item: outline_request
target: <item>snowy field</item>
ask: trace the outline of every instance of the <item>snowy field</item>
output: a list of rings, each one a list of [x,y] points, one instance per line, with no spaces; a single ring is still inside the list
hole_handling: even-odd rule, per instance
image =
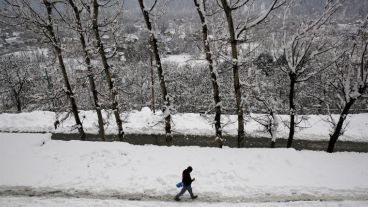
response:
[[[30,113],[10,114],[4,113],[0,115],[0,131],[5,132],[39,132],[78,133],[73,127],[75,122],[73,117],[67,118],[56,131],[54,128],[55,112],[35,111]],[[147,107],[139,111],[132,111],[122,115],[124,122],[123,126],[126,133],[149,134],[164,134],[163,118],[161,112],[153,113]],[[192,113],[178,113],[173,116],[173,133],[195,135],[205,135],[214,136],[213,115],[203,115]],[[329,140],[329,135],[330,125],[326,122],[327,116],[319,115],[310,115],[307,120],[302,122],[302,129],[297,129],[294,139],[321,140]],[[368,125],[368,113],[349,115],[347,119],[348,125],[346,132],[338,140],[364,142],[368,142],[368,135],[367,131]],[[93,111],[81,111],[80,113],[86,133],[98,133],[97,121],[97,117]],[[225,135],[237,135],[237,116],[233,115],[222,115],[223,130]],[[248,118],[245,129],[247,134],[257,137],[257,136],[270,137],[262,131],[262,126],[253,120]],[[105,119],[110,121],[106,129],[107,133],[116,133],[116,125],[113,116],[108,116],[105,112]],[[285,125],[280,123],[280,125],[277,136],[284,138],[288,136],[288,129]],[[289,120],[287,115],[279,115],[280,122]],[[338,119],[338,114],[333,117]],[[260,116],[254,114],[251,116]]]
[[[10,202],[9,206],[21,206],[29,200],[33,204],[24,206],[62,206],[64,201],[76,204],[66,206],[85,206],[84,202],[75,198],[84,198],[98,206],[103,206],[103,201],[97,201],[92,199],[104,200],[108,199],[109,206],[118,206],[120,201],[112,201],[117,198],[127,200],[142,200],[139,205],[126,201],[125,206],[156,206],[151,202],[172,202],[173,197],[178,191],[175,185],[181,178],[181,172],[190,164],[193,168],[192,177],[197,178],[193,184],[193,191],[200,196],[194,203],[199,202],[198,206],[221,206],[217,202],[237,203],[241,206],[282,206],[274,202],[299,201],[334,201],[325,206],[336,206],[344,200],[358,200],[355,206],[367,206],[368,194],[368,153],[339,152],[331,154],[323,152],[307,151],[298,151],[291,149],[251,149],[184,147],[137,146],[119,142],[105,143],[101,142],[60,141],[50,139],[51,134],[20,134],[0,133],[0,204]],[[46,198],[19,198],[7,197],[15,194],[22,196],[46,196]],[[54,197],[60,198],[55,205],[47,205],[50,199]],[[182,203],[191,202],[187,193]],[[290,206],[311,206],[303,202],[299,205],[290,204]],[[259,202],[268,202],[268,205],[258,205]],[[320,206],[319,202],[314,202],[315,206]],[[157,206],[176,206],[168,204]],[[341,206],[350,206],[348,202]]]
[[[215,203],[191,202],[185,203],[163,202],[158,202],[132,201],[112,200],[90,199],[73,199],[53,198],[49,199],[43,198],[15,197],[0,197],[0,206],[7,207],[58,207],[104,207],[181,207],[185,206],[198,207],[368,207],[368,201],[346,201],[332,202],[310,201],[284,202],[253,203]]]

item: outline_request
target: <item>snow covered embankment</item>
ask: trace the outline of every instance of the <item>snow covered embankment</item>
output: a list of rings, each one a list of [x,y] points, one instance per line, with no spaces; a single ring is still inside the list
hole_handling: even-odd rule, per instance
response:
[[[74,120],[71,116],[59,126],[57,130],[54,129],[55,113],[44,111],[34,111],[34,112],[15,114],[8,114],[6,113],[0,114],[0,132],[32,132],[65,133],[77,133],[76,129],[73,131]],[[149,108],[145,107],[140,111],[134,111],[123,113],[123,118],[124,122],[123,126],[126,133],[137,134],[165,134],[163,123],[162,113],[158,112],[154,114]],[[213,115],[203,115],[191,113],[178,113],[173,116],[173,133],[188,135],[197,135],[214,136]],[[319,140],[329,140],[329,135],[330,125],[324,121],[328,116],[316,115],[310,115],[308,120],[301,122],[302,130],[297,129],[294,139]],[[349,124],[345,133],[338,140],[361,142],[368,142],[368,135],[367,131],[368,125],[368,113],[349,115],[347,121]],[[80,113],[86,133],[98,134],[98,126],[97,117],[93,111],[81,111]],[[223,131],[225,135],[237,136],[237,116],[233,115],[222,115]],[[270,137],[262,131],[262,126],[253,120],[247,121],[245,129],[247,134],[255,137],[259,136]],[[104,113],[105,120],[109,120],[109,124],[107,127],[106,132],[110,134],[116,133],[116,124],[113,116],[108,116]],[[280,124],[277,135],[284,138],[288,137],[288,129],[284,124]],[[280,114],[279,119],[282,121],[287,121],[289,116]],[[334,119],[338,119],[338,115],[334,115]],[[256,114],[251,116],[257,116]]]
[[[337,153],[331,154],[323,152],[303,151],[298,151],[291,149],[246,149],[183,147],[136,146],[118,142],[106,143],[98,142],[62,141],[50,140],[50,134],[0,134],[0,191],[2,195],[19,192],[20,195],[54,195],[63,197],[122,198],[130,199],[163,200],[171,200],[178,191],[175,185],[181,178],[181,171],[189,165],[195,168],[191,176],[197,178],[193,185],[193,191],[205,201],[246,202],[257,201],[316,200],[368,200],[368,153]]]

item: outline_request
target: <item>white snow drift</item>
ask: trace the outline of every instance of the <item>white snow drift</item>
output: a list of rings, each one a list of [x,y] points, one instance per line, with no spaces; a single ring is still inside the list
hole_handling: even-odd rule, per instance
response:
[[[55,113],[44,111],[34,111],[34,112],[15,114],[8,114],[6,113],[0,114],[0,131],[11,132],[47,132],[78,133],[72,126],[75,124],[74,118],[70,117],[65,120],[57,130],[54,129]],[[149,108],[145,107],[140,111],[134,111],[123,113],[123,126],[126,133],[151,134],[165,134],[163,117],[161,112],[153,113]],[[213,115],[202,115],[194,113],[178,113],[173,116],[173,133],[184,134],[214,136]],[[329,140],[330,125],[326,122],[327,116],[321,115],[309,115],[307,120],[303,121],[295,136],[295,139],[324,140]],[[347,119],[348,126],[345,133],[338,140],[368,142],[368,135],[367,131],[368,125],[368,112],[361,114],[357,114],[349,115]],[[92,111],[81,111],[80,114],[86,133],[98,133],[98,124],[96,114]],[[222,115],[223,131],[225,135],[237,135],[237,116],[233,115]],[[262,126],[250,118],[246,123],[245,129],[248,134],[254,136],[270,136],[263,132]],[[113,116],[108,116],[106,112],[104,116],[108,123],[106,133],[116,133],[116,124]],[[288,128],[280,122],[277,137],[288,137]],[[280,114],[279,119],[282,121],[287,121],[289,116]],[[338,119],[338,115],[334,115],[334,119]],[[260,116],[255,114],[254,116]]]

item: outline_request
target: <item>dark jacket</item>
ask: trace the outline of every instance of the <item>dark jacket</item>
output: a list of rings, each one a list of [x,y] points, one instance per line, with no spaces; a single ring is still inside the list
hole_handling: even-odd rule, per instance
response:
[[[182,174],[182,182],[185,187],[186,185],[186,187],[191,185],[192,181],[193,181],[191,177],[190,172],[188,169],[185,169]]]

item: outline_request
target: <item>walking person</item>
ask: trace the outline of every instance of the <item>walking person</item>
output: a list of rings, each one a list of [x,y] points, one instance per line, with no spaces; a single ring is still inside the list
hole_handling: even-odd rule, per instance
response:
[[[193,195],[192,189],[191,187],[191,183],[196,179],[194,178],[192,179],[190,174],[193,170],[193,169],[190,165],[188,168],[183,171],[182,176],[182,180],[183,186],[180,192],[175,196],[175,200],[178,201],[180,201],[180,196],[181,196],[187,191],[188,191],[192,199],[196,199],[198,197],[197,195]]]

